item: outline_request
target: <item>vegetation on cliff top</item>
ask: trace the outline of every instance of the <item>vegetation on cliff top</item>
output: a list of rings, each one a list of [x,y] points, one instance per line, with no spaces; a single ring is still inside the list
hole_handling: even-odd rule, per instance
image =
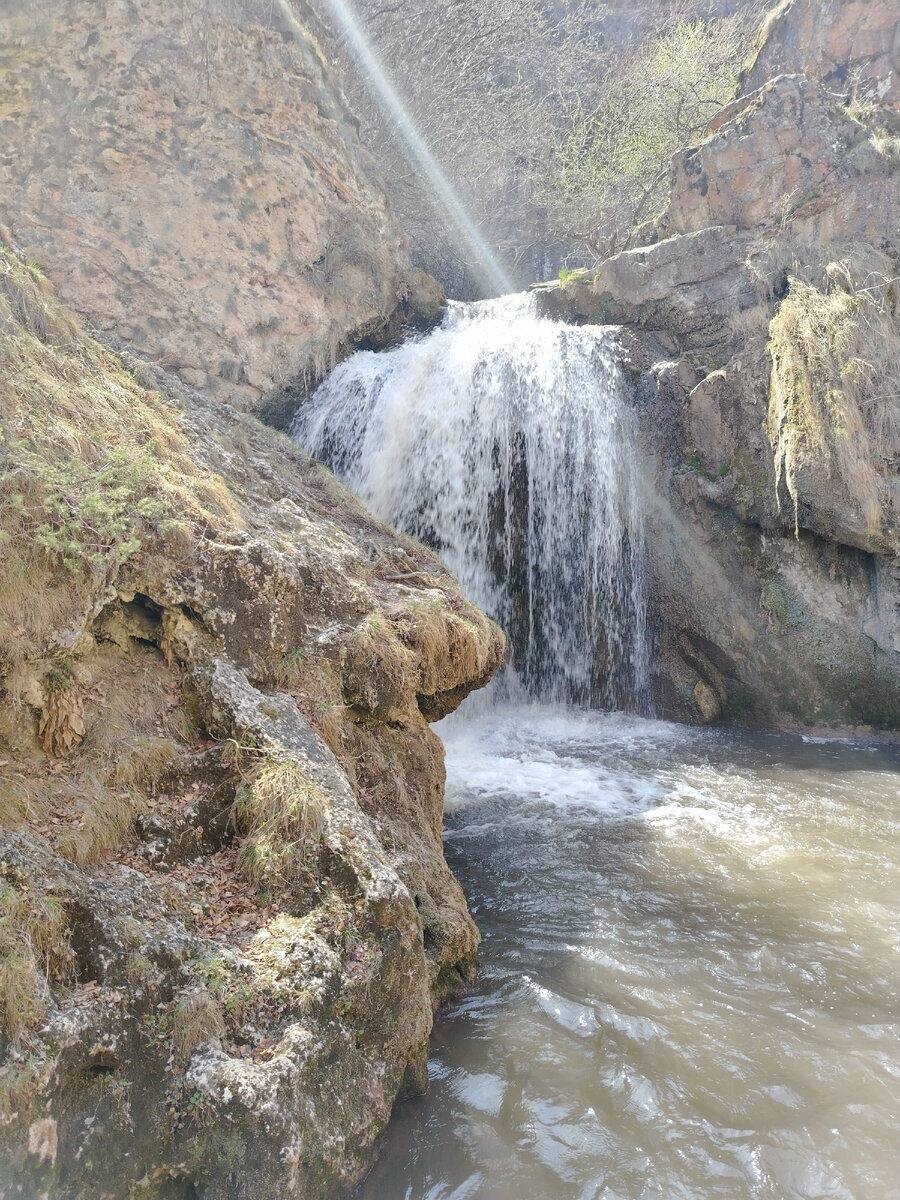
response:
[[[534,0],[467,0],[447,6],[420,0],[399,7],[363,0],[357,7],[365,32],[405,101],[409,113],[473,216],[522,285],[553,272],[547,254],[590,262],[615,235],[620,241],[640,215],[652,215],[663,195],[666,167],[671,154],[697,135],[722,102],[729,99],[765,8],[764,0],[739,5],[730,0],[665,0],[622,7],[572,0],[552,10]],[[352,105],[363,119],[365,141],[376,151],[399,216],[410,234],[417,261],[460,297],[478,292],[455,234],[449,229],[420,172],[410,169],[389,122],[378,110],[348,55],[343,57]]]
[[[52,631],[70,627],[90,596],[103,588],[151,535],[156,549],[175,554],[188,552],[195,536],[216,516],[240,526],[241,517],[218,476],[198,466],[180,429],[177,414],[158,394],[141,388],[114,356],[88,337],[55,298],[44,275],[13,252],[7,233],[0,229],[0,378],[2,382],[3,421],[0,435],[0,667],[8,693],[16,696],[26,684],[15,675],[25,663],[43,657]],[[61,663],[73,647],[60,643],[55,652]],[[66,691],[64,676],[59,676],[58,696]],[[58,735],[48,728],[49,748]]]

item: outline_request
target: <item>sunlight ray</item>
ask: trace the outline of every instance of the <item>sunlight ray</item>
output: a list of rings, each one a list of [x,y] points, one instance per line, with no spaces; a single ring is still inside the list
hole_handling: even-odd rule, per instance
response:
[[[395,132],[410,163],[426,180],[436,201],[444,212],[471,255],[470,268],[479,280],[486,298],[514,292],[513,285],[462,203],[407,112],[407,108],[380,64],[351,7],[343,0],[323,0],[324,6],[331,15],[336,27],[344,36],[367,86]],[[289,0],[279,0],[279,6],[291,24],[297,23],[290,9]]]

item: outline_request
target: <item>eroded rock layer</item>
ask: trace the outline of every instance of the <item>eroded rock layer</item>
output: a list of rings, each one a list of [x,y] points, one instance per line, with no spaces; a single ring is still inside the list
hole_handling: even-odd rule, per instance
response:
[[[427,725],[488,679],[503,655],[503,634],[467,602],[435,555],[370,518],[357,500],[286,439],[250,417],[171,384],[160,393],[147,369],[133,360],[141,385],[114,356],[84,336],[37,270],[7,247],[0,255],[0,539],[0,1196],[325,1196],[355,1183],[398,1095],[422,1088],[433,1007],[473,975],[478,936],[441,849],[443,749]]]

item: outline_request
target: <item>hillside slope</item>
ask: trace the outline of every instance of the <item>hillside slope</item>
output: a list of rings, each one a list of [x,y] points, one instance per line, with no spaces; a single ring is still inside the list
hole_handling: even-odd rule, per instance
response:
[[[468,603],[434,555],[378,523],[321,467],[257,420],[177,386],[156,392],[146,367],[131,361],[143,385],[56,303],[46,279],[7,242],[0,254],[0,1158],[0,1197],[190,1196],[323,1196],[355,1182],[399,1092],[422,1087],[433,1006],[473,972],[477,933],[441,849],[442,748],[427,725],[488,679],[502,656],[502,634]]]
[[[317,40],[317,19],[305,4],[248,0],[141,0],[55,0],[39,6],[15,0],[0,13],[0,212],[23,251],[45,271],[67,303],[111,344],[153,361],[206,394],[255,411],[283,406],[285,389],[301,388],[327,370],[350,343],[382,335],[389,326],[436,311],[442,298],[438,286],[411,266],[406,237],[393,215],[372,160],[359,143],[356,124],[331,76]]]

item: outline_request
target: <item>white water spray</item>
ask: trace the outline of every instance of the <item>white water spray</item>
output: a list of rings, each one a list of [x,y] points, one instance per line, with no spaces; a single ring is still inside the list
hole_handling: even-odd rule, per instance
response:
[[[358,352],[336,369],[297,415],[292,435],[360,495],[374,514],[435,547],[473,601],[501,623],[510,642],[510,667],[529,693],[539,699],[642,708],[647,702],[647,662],[639,490],[622,374],[616,358],[616,330],[593,326],[575,327],[537,317],[530,296],[516,295],[470,304],[452,304],[440,329],[386,353]]]

